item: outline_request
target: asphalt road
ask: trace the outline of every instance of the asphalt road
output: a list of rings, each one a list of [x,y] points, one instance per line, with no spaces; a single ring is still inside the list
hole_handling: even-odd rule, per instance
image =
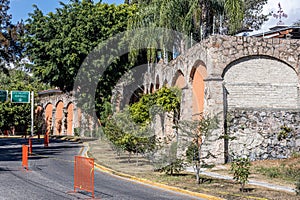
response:
[[[74,162],[73,164],[74,156],[78,154],[83,146],[79,143],[56,140],[51,141],[49,147],[44,148],[42,142],[37,139],[33,140],[33,152],[35,155],[29,157],[29,172],[21,168],[22,158],[22,154],[21,145],[29,142],[24,139],[0,139],[0,199],[10,200],[29,199],[35,200],[40,199],[58,200],[61,199],[86,199],[91,197],[90,193],[82,192],[81,191],[74,193]],[[120,200],[165,200],[200,199],[195,197],[189,196],[139,183],[121,178],[96,170],[95,173],[95,195],[97,199]]]

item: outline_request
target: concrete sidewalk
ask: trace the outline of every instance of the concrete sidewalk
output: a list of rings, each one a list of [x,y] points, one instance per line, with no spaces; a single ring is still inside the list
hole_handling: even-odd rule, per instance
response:
[[[273,184],[268,183],[254,180],[249,180],[249,184],[264,187],[275,190],[279,190],[289,192],[295,192],[295,189],[287,186],[284,186]],[[202,175],[208,176],[210,177],[222,179],[229,180],[233,180],[233,176],[218,174],[220,173],[204,171],[203,170],[199,173]],[[192,167],[188,167],[187,169],[186,167],[186,171],[195,173],[194,172],[194,169]]]

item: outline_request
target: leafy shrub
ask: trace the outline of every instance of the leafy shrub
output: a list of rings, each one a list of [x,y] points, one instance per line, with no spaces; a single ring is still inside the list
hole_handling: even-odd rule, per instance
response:
[[[237,181],[241,184],[241,189],[242,193],[244,191],[244,187],[247,182],[248,182],[248,178],[250,174],[250,168],[251,164],[249,158],[234,158],[232,163],[231,164],[231,171],[235,172],[234,173],[234,175],[233,179]]]
[[[278,134],[277,139],[280,141],[287,138],[289,133],[293,130],[285,125],[283,126],[281,126],[280,129],[281,129],[279,133]]]
[[[169,175],[174,175],[174,173],[178,173],[184,170],[185,166],[184,161],[183,159],[175,158],[177,159],[173,160],[169,163],[163,167],[157,170],[157,171],[162,172],[164,172]]]

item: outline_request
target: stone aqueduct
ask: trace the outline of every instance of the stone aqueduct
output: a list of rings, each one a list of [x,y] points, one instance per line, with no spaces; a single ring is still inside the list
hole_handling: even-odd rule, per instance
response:
[[[283,158],[291,156],[295,152],[300,152],[300,40],[293,40],[273,38],[268,39],[252,37],[238,37],[218,35],[214,35],[190,48],[187,52],[169,63],[150,66],[143,76],[143,84],[138,88],[143,88],[143,93],[150,93],[164,86],[177,86],[182,89],[181,120],[190,120],[199,118],[200,114],[218,116],[219,125],[205,141],[203,148],[208,162],[221,163],[228,160],[228,153],[234,152],[239,155],[247,155],[254,160],[258,159]],[[75,103],[67,104],[63,101],[56,99],[52,104],[57,108],[52,113],[52,127],[61,119],[63,114],[56,112],[63,106],[65,113],[77,113]],[[78,113],[72,116],[72,128],[68,127],[60,132],[54,130],[53,134],[74,134],[72,129],[80,124]],[[130,99],[126,95],[121,93],[121,102],[128,104]],[[47,106],[51,98],[41,97],[47,114]],[[228,134],[235,138],[234,140],[220,139],[224,134]],[[284,132],[284,137],[278,136]],[[64,105],[59,104],[60,101],[65,103]],[[71,121],[68,117],[65,122]]]

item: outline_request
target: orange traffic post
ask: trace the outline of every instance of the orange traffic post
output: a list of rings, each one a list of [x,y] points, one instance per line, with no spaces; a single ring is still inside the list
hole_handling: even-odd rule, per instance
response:
[[[29,153],[31,156],[32,152],[32,141],[30,136],[29,138]]]
[[[24,145],[22,145],[22,167],[24,167],[27,171],[28,169],[28,146]]]
[[[47,133],[44,135],[44,147],[48,147],[49,142],[49,138],[47,137],[49,137]]]
[[[94,198],[94,159],[90,158],[83,157],[79,156],[75,156],[74,176],[74,192],[76,192],[76,188],[77,189],[92,193],[92,198]]]

